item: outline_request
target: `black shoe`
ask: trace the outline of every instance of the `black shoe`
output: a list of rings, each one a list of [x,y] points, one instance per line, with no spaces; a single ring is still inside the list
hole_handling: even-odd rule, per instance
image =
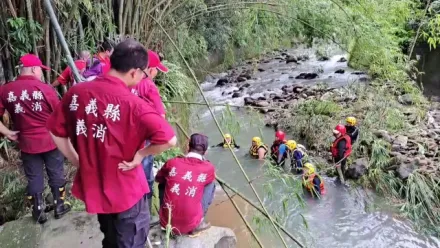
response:
[[[32,215],[33,219],[39,223],[39,224],[43,224],[47,221],[47,217],[44,210],[44,202],[42,193],[38,193],[32,196],[28,196],[28,201],[29,199],[32,205]]]
[[[59,219],[62,217],[71,210],[71,204],[66,201],[65,200],[66,193],[65,188],[65,186],[60,187],[52,188],[52,192],[54,200],[54,215],[55,219]]]

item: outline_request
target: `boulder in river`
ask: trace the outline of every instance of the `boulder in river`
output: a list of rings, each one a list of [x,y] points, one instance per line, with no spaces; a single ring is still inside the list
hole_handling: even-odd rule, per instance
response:
[[[247,105],[254,105],[256,101],[256,100],[251,97],[245,97],[244,100],[244,104]]]
[[[266,70],[262,68],[258,68],[259,73],[260,72],[264,72]]]
[[[236,98],[241,97],[244,95],[240,92],[235,92],[234,94],[233,92],[232,98]]]
[[[237,78],[238,83],[239,82],[243,82],[247,80],[247,78],[245,77],[240,76],[238,77]]]
[[[289,63],[293,63],[291,62],[296,63],[298,62],[298,61],[296,57],[292,56],[288,56],[286,59],[286,61],[287,65]]]
[[[368,164],[368,160],[365,158],[359,158],[361,159],[357,159],[354,164],[350,165],[350,167],[346,170],[345,175],[347,178],[357,180],[361,178],[367,172],[369,163]]]
[[[318,58],[318,61],[328,61],[330,58],[327,56],[322,56]]]
[[[254,106],[255,105],[257,107],[268,107],[270,105],[269,102],[262,100],[255,102]]]
[[[307,55],[301,55],[297,57],[297,60],[300,61],[305,61],[309,60],[309,56]]]
[[[229,83],[228,79],[224,78],[222,78],[218,80],[216,84],[216,87],[222,87]]]
[[[337,62],[343,63],[341,62],[347,62],[347,59],[345,57],[341,57]]]
[[[344,74],[345,72],[345,70],[343,69],[339,69],[335,71],[335,73],[340,74]]]
[[[295,77],[297,79],[309,79],[307,80],[313,79],[318,77],[318,74],[316,73],[299,73],[301,74]]]
[[[351,74],[356,75],[365,75],[366,73],[367,72],[358,71],[354,71],[356,72],[352,72]]]

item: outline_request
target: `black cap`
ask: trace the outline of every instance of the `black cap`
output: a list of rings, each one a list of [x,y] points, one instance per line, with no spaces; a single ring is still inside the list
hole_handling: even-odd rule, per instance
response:
[[[189,148],[205,152],[208,148],[208,137],[202,134],[196,133],[191,135],[189,143]]]

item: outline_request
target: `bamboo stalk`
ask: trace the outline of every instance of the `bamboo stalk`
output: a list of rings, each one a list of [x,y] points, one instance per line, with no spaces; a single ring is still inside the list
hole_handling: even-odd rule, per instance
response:
[[[182,53],[182,52],[157,19],[150,15],[150,16],[160,28],[164,33],[175,48],[184,62],[186,66],[194,80],[195,85],[199,91],[219,131],[224,138],[224,134],[225,135],[211,107],[210,106],[208,101],[192,69],[189,65]],[[237,157],[233,149],[228,145],[229,150],[241,171],[245,177],[249,185],[257,198],[263,209],[268,215],[269,220],[275,229],[284,246],[284,247],[288,248],[287,244],[279,230],[275,224],[273,219],[266,208],[263,202],[252,183],[250,183],[250,179]]]
[[[122,35],[124,34],[123,20],[124,4],[124,0],[119,0],[119,34]]]
[[[45,35],[45,43],[46,53],[45,57],[46,61],[46,66],[50,68],[51,57],[50,34],[50,19],[48,18],[46,18],[44,23]],[[48,70],[46,72],[46,82],[50,84],[51,82],[51,72],[52,71]]]
[[[32,7],[31,2],[30,0],[26,0],[26,6],[28,18],[29,22],[33,22],[34,20],[33,21]],[[31,40],[33,49],[33,53],[38,56],[38,53],[36,45],[35,36],[35,32],[34,28],[32,28]],[[33,27],[33,25],[31,26]]]
[[[10,11],[13,18],[17,18],[17,14],[14,6],[12,2],[12,0],[7,0],[7,3]]]
[[[67,44],[63,34],[60,26],[53,10],[50,0],[44,0],[44,4],[47,11],[50,17],[51,23],[52,21],[54,31],[55,31],[67,58],[67,61],[73,73],[74,77],[77,82],[81,82],[81,79],[77,68],[74,63],[73,59],[71,55]]]

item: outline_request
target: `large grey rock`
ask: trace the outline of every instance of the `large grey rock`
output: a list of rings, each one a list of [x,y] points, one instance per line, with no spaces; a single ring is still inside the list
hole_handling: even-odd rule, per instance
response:
[[[11,222],[6,223],[5,225],[0,227],[0,248],[7,248],[83,248],[97,248],[102,247],[103,234],[100,231],[96,215],[90,215],[84,212],[72,212],[58,220],[51,218],[43,225],[36,224],[31,217],[27,217]],[[170,241],[170,247],[175,248],[231,248],[236,246],[236,238],[234,233],[231,229],[213,226],[208,230],[204,232],[197,237],[193,238],[186,236],[180,236]],[[165,236],[159,226],[150,230],[150,240],[154,240],[152,236],[154,232],[159,233],[160,238],[159,244],[152,246],[157,247],[164,247],[165,241]]]
[[[361,159],[357,159],[353,165],[352,165],[346,170],[345,175],[347,178],[356,180],[361,178],[367,172],[369,164],[368,160],[365,158],[359,158]]]
[[[393,140],[393,145],[399,146],[401,148],[406,148],[408,143],[408,137],[406,136],[399,135],[399,137],[398,135],[394,141]]]
[[[374,131],[374,135],[390,143],[393,141],[391,137],[388,132],[389,131],[383,130],[376,130],[378,131]]]
[[[403,180],[407,179],[416,168],[416,167],[413,163],[409,164],[403,163],[399,165],[396,171],[399,178]]]
[[[406,94],[398,97],[398,101],[402,104],[407,105],[412,105],[414,102],[413,98],[410,94]]]
[[[89,215],[83,212],[73,212],[68,214],[61,219],[57,220],[51,218],[43,225],[36,224],[31,217],[27,217],[11,222],[6,223],[0,233],[0,247],[5,248],[57,248],[61,247],[65,248],[88,247],[92,248],[97,247],[102,247],[101,243],[103,236],[99,229],[99,225],[97,221],[96,215]]]
[[[192,238],[186,236],[182,236],[178,237],[170,242],[170,248],[190,248],[188,247],[195,248],[232,248],[236,247],[236,243],[237,241],[234,233],[231,229],[219,227],[211,227],[211,228],[198,237]]]

